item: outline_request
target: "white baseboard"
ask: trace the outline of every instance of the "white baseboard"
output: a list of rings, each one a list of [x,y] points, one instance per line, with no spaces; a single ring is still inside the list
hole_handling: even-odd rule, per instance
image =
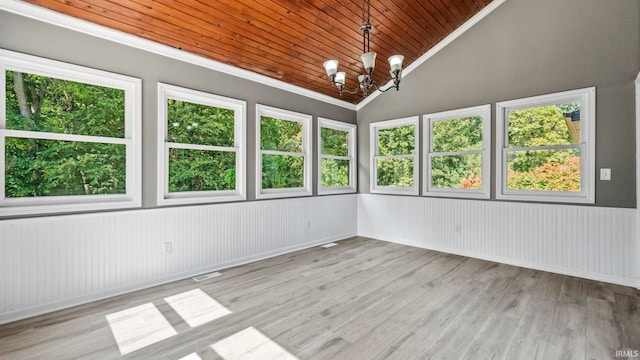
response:
[[[0,324],[5,324],[16,321],[93,302],[106,299],[117,296],[189,278],[205,273],[217,271],[258,261],[305,249],[321,245],[330,242],[334,242],[344,240],[357,235],[354,233],[348,233],[306,243],[266,252],[227,262],[199,268],[180,273],[133,285],[120,287],[81,296],[63,301],[40,305],[29,308],[21,309],[17,311],[0,314]],[[194,287],[198,285],[194,281]]]
[[[384,196],[372,194],[358,194],[358,234],[391,242],[534,269],[633,287],[640,287],[640,265],[637,254],[640,245],[638,237],[638,209],[633,209],[554,204],[542,204],[496,201],[482,201],[417,197]]]
[[[374,234],[363,232],[359,232],[358,236],[366,237],[398,244],[462,256],[510,265],[515,266],[565,275],[626,286],[633,287],[640,289],[640,284],[636,283],[636,279],[621,277],[611,276],[595,273],[580,271],[573,269],[560,267],[508,258],[450,248],[430,245],[386,236],[378,236]]]

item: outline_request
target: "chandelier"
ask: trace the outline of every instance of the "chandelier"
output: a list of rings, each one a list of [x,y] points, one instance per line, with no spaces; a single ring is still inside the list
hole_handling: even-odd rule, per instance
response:
[[[328,60],[323,63],[326,72],[329,77],[332,84],[337,86],[341,96],[344,90],[350,94],[354,94],[361,90],[365,98],[373,87],[381,92],[385,92],[394,88],[398,91],[401,79],[402,71],[402,63],[405,56],[399,55],[393,55],[387,59],[391,68],[390,73],[394,84],[385,89],[381,89],[373,79],[372,77],[375,65],[376,53],[370,50],[370,32],[373,28],[370,21],[370,0],[363,0],[362,9],[362,25],[359,27],[363,35],[363,53],[361,57],[364,69],[364,74],[358,76],[358,85],[351,89],[345,86],[346,76],[346,72],[338,72],[338,60]]]

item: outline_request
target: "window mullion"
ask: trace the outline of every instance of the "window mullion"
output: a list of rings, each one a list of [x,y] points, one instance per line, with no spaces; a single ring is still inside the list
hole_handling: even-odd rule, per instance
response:
[[[179,143],[167,142],[166,144],[168,148],[186,149],[193,150],[215,151],[230,152],[237,152],[239,148],[233,147],[225,147],[206,145],[195,144]]]
[[[273,150],[260,150],[261,153],[265,155],[273,155],[292,156],[306,156],[306,154],[305,153],[297,152],[289,152]]]
[[[581,148],[583,144],[578,144],[556,145],[537,146],[533,147],[505,147],[506,152],[523,151],[529,151],[552,150],[559,150],[568,149]]]
[[[85,135],[44,132],[17,130],[12,130],[4,129],[0,131],[5,137],[22,138],[49,140],[71,141],[80,142],[115,144],[120,144],[125,145],[129,143],[131,139],[123,138],[106,137]]]
[[[482,154],[484,150],[469,150],[469,151],[449,152],[430,152],[429,154],[433,156],[448,156],[465,155],[478,154]]]
[[[376,159],[383,160],[392,159],[411,158],[415,158],[416,156],[416,154],[404,154],[400,155],[390,155],[380,156],[381,155],[375,156]]]
[[[345,160],[352,160],[352,157],[350,156],[342,156],[330,155],[322,154],[321,153],[320,158],[325,159]]]

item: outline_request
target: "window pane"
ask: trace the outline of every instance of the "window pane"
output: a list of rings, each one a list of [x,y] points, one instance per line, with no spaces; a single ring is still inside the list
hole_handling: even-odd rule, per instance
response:
[[[270,150],[301,153],[302,151],[302,123],[297,121],[291,121],[263,116],[262,115],[260,125],[260,141],[262,150]]]
[[[5,195],[9,198],[74,195],[119,194],[126,194],[126,145],[50,140],[15,138],[6,138],[5,171]]]
[[[377,160],[377,186],[383,186],[410,187],[414,186],[413,177],[413,158],[397,158],[395,159],[389,159]]]
[[[445,120],[434,121],[432,124],[432,130],[433,152],[447,152],[477,150],[482,150],[482,116],[475,116],[469,117]]]
[[[70,134],[124,138],[125,133],[124,90],[103,87],[38,75],[18,72],[6,71],[6,99],[7,129]]]
[[[348,156],[349,145],[348,142],[349,133],[346,131],[321,127],[321,153],[325,155],[344,156]]]
[[[342,187],[349,186],[349,170],[350,160],[345,160],[329,159],[323,158],[321,166],[322,166],[322,187]]]
[[[167,141],[177,143],[194,144],[227,147],[234,147],[234,110],[216,107],[172,99],[168,99],[167,106],[168,119],[167,130]]]
[[[382,156],[393,155],[414,154],[415,150],[415,125],[409,125],[394,128],[380,129],[378,132],[378,155]]]
[[[431,186],[436,188],[453,189],[482,189],[482,175],[481,171],[482,167],[482,159],[481,154],[468,154],[466,155],[444,156],[433,156],[431,159]]]
[[[507,157],[508,172],[507,177],[507,188],[510,190],[533,190],[556,191],[580,191],[581,186],[580,181],[580,153],[578,149],[564,149],[560,150],[515,151],[508,152]]]
[[[576,144],[580,143],[580,103],[566,103],[562,104],[508,111],[508,147],[529,147],[553,145],[568,144]]]
[[[274,155],[262,154],[262,188],[265,189],[290,188],[304,187],[304,179],[303,172],[304,158],[300,156]]]
[[[235,152],[213,151],[171,148],[169,151],[169,192],[202,191],[227,190],[235,190],[236,176],[235,160],[236,156]]]

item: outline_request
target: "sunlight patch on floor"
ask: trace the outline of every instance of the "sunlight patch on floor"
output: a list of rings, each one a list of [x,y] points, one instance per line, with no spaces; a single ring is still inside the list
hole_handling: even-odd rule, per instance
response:
[[[188,355],[179,359],[180,360],[202,360],[202,359],[199,355],[195,353],[192,353]]]
[[[158,342],[177,334],[175,330],[167,320],[155,306],[150,302],[145,304],[107,315],[106,318],[119,348],[121,354],[124,355],[147,346]]]
[[[178,313],[192,328],[217,319],[226,315],[231,314],[229,310],[200,289],[195,289],[163,299]]]
[[[253,327],[248,328],[219,341],[211,346],[217,353],[221,357],[226,360],[273,360],[299,360],[279,345]]]

